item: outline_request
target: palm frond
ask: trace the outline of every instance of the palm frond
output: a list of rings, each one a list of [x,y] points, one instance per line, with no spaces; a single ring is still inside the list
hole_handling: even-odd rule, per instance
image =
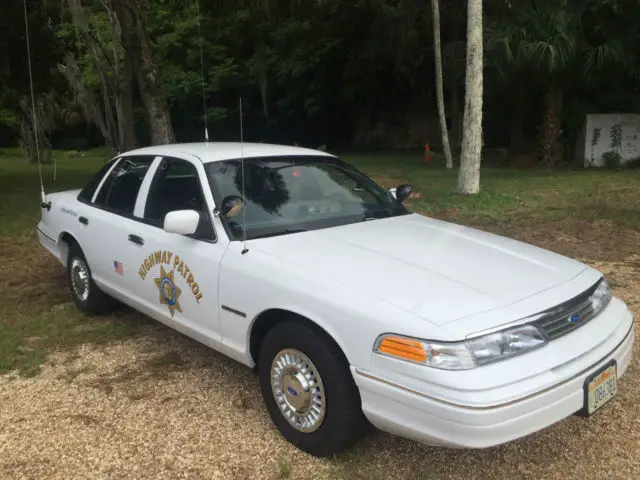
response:
[[[589,47],[584,50],[584,62],[583,66],[585,76],[590,76],[596,71],[605,69],[606,67],[624,63],[625,59],[624,48],[621,41],[617,39],[612,39],[605,43],[597,46]]]

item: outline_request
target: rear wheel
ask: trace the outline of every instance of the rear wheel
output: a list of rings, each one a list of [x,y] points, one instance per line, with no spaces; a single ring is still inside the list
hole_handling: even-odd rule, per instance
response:
[[[105,313],[112,311],[116,304],[115,300],[100,290],[93,280],[91,275],[91,271],[82,251],[78,245],[70,245],[67,263],[67,274],[72,296],[77,307],[81,311],[91,315]]]
[[[300,449],[315,456],[322,457],[330,456],[344,451],[362,437],[368,424],[362,412],[359,393],[342,352],[332,339],[322,332],[298,322],[285,322],[276,325],[266,335],[260,353],[258,372],[262,395],[271,418],[278,429],[285,438]]]

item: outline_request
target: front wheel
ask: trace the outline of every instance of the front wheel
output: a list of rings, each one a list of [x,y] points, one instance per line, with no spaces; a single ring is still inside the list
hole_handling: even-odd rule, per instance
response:
[[[110,312],[115,306],[115,300],[110,297],[97,287],[92,278],[90,269],[83,253],[79,246],[74,245],[70,247],[67,262],[67,275],[73,299],[78,309],[83,312],[92,315]]]
[[[343,354],[333,340],[321,331],[298,322],[285,322],[276,325],[268,333],[264,340],[258,364],[258,373],[262,395],[271,419],[284,437],[298,448],[317,457],[326,457],[342,452],[362,437],[366,430],[367,422],[361,409],[360,396]]]

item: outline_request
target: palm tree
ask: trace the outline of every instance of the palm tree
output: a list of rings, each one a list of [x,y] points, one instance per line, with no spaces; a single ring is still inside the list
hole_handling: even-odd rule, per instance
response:
[[[462,194],[479,194],[480,167],[482,144],[482,120],[483,86],[483,19],[482,0],[468,0],[467,21],[467,46],[464,124],[458,183],[458,192]]]
[[[502,78],[530,78],[544,90],[543,114],[536,143],[540,164],[553,167],[562,156],[562,111],[564,91],[578,78],[588,78],[593,71],[620,60],[621,52],[612,38],[599,45],[590,44],[585,37],[582,25],[583,16],[591,6],[583,0],[525,0],[517,3],[517,8],[509,6],[505,15],[487,29],[487,48],[492,54],[493,63],[501,72]]]

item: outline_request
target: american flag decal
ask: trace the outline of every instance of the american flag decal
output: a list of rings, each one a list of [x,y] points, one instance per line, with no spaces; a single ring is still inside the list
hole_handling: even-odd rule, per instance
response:
[[[124,275],[123,266],[123,264],[122,263],[115,260],[114,261],[114,271],[120,275]]]

